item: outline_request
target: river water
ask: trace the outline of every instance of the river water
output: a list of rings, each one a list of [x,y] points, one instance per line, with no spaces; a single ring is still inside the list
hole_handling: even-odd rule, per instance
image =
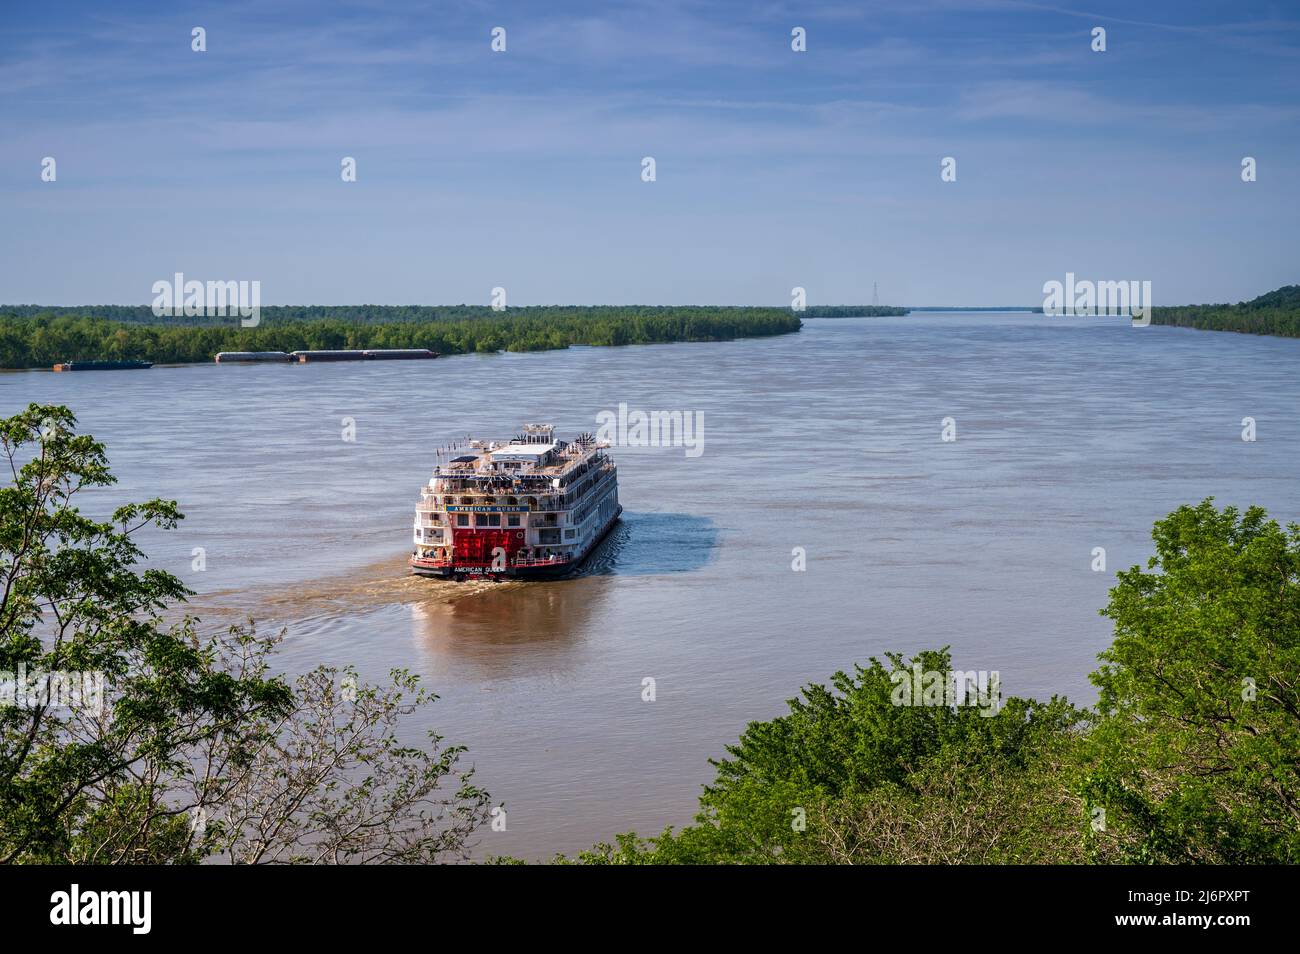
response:
[[[646,834],[689,821],[710,766],[749,721],[774,717],[801,686],[875,655],[951,645],[958,669],[999,671],[1004,694],[1095,700],[1086,676],[1109,639],[1109,622],[1098,615],[1115,570],[1146,560],[1151,522],[1184,502],[1259,503],[1283,521],[1300,519],[1300,341],[1158,327],[1132,328],[1126,320],[932,312],[903,318],[810,320],[799,334],[763,339],[351,364],[159,367],[145,372],[0,373],[0,412],[7,415],[31,401],[71,406],[84,429],[105,442],[120,485],[82,503],[91,512],[121,499],[176,498],[187,515],[180,529],[148,538],[150,556],[196,589],[195,610],[209,626],[252,616],[260,627],[288,627],[281,661],[290,670],[350,664],[375,681],[397,666],[415,670],[442,698],[406,729],[414,742],[430,727],[467,746],[480,783],[508,808],[507,831],[482,833],[477,852],[537,859],[582,849],[630,828]],[[584,577],[552,584],[456,584],[405,575],[413,507],[439,447],[460,436],[511,437],[525,421],[554,421],[562,437],[596,429],[596,414],[619,407],[703,413],[704,453],[694,457],[677,447],[615,448],[625,518]],[[1255,418],[1258,440],[1242,441],[1242,418]],[[1108,570],[1093,572],[1093,548],[1105,547]],[[942,419],[954,418],[957,440],[941,440]],[[793,548],[805,548],[807,570],[792,570]],[[655,679],[655,701],[642,701],[644,679]],[[355,441],[343,440],[346,417],[355,425]],[[207,569],[191,569],[199,546]]]

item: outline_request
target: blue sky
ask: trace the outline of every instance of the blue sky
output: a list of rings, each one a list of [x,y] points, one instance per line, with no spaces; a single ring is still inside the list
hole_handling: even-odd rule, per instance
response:
[[[1239,300],[1300,279],[1300,3],[1080,2],[1080,7],[1009,0],[901,0],[811,3],[387,3],[90,3],[8,4],[0,34],[0,303],[149,303],[152,283],[182,270],[188,278],[261,280],[263,303],[487,303],[493,286],[506,287],[509,303],[789,303],[792,286],[805,286],[810,303],[870,303],[874,281],[885,304],[1040,304],[1042,283],[1073,270],[1080,278],[1152,280],[1155,304]],[[341,157],[356,157],[358,182],[340,181]],[[1258,182],[1241,182],[1242,156],[1257,158]],[[42,157],[57,159],[57,182],[40,182]],[[957,182],[940,182],[942,157],[957,159]],[[641,157],[656,158],[657,182],[641,182]],[[790,50],[792,27],[807,29],[807,53]],[[506,28],[507,52],[490,51],[490,30]],[[207,53],[191,51],[192,27],[206,28]],[[1107,52],[1089,49],[1094,26],[1106,28]]]

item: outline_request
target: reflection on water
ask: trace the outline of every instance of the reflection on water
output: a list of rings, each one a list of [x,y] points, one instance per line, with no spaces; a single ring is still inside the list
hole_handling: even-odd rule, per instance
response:
[[[574,665],[599,603],[610,594],[610,581],[597,577],[578,577],[547,583],[505,583],[451,600],[436,598],[414,602],[410,607],[417,646],[427,661],[426,671],[435,674],[457,669],[475,671],[484,679],[503,672],[503,657],[513,668],[526,658],[528,666],[562,670]]]
[[[66,404],[107,448],[119,485],[86,495],[83,509],[99,516],[120,500],[177,499],[187,517],[176,531],[139,540],[153,560],[198,591],[192,609],[212,628],[253,616],[261,628],[287,628],[281,659],[287,670],[350,664],[372,682],[401,666],[419,674],[441,699],[408,730],[416,745],[428,728],[469,747],[479,782],[509,807],[509,831],[483,836],[483,851],[537,858],[580,849],[627,829],[651,832],[690,820],[713,758],[752,720],[775,716],[801,685],[878,654],[950,645],[961,668],[999,670],[1006,693],[1093,699],[1087,676],[1111,632],[1098,613],[1116,569],[1146,560],[1151,523],[1180,504],[1215,495],[1221,504],[1260,504],[1285,521],[1300,517],[1300,341],[1132,325],[1123,319],[1046,319],[1039,315],[933,315],[809,321],[800,334],[744,341],[453,357],[431,362],[157,368],[142,373],[0,374],[0,414],[35,402]],[[512,435],[521,420],[552,420],[563,433],[591,430],[601,409],[631,407],[703,412],[708,421],[703,455],[686,459],[681,448],[616,448],[624,519],[579,578],[545,584],[448,583],[408,575],[405,563],[417,490],[430,477],[434,449],[459,434]],[[1240,441],[1241,417],[1259,421],[1259,441]],[[1110,573],[1091,572],[1093,547],[1105,546]],[[956,417],[959,440],[940,442],[940,421]],[[340,440],[341,417],[356,420],[356,442]],[[791,571],[792,548],[806,550],[807,570]],[[657,701],[641,701],[644,678],[656,679]],[[206,570],[192,569],[194,547],[205,548]]]

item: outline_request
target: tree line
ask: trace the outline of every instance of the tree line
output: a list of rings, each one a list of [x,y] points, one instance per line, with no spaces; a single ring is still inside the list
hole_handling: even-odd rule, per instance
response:
[[[1300,285],[1288,285],[1260,296],[1250,301],[1233,304],[1196,305],[1152,308],[1151,323],[1206,330],[1230,331],[1254,334],[1300,337]]]
[[[688,341],[714,341],[797,332],[802,325],[798,315],[776,308],[611,308],[513,309],[470,316],[381,321],[357,320],[347,317],[312,318],[296,316],[312,309],[279,309],[295,316],[263,313],[258,327],[244,328],[235,320],[161,324],[78,313],[59,313],[45,309],[35,314],[0,314],[0,368],[35,368],[73,360],[143,360],[158,363],[206,362],[222,351],[284,351],[329,349],[426,348],[442,354],[563,349],[571,345],[607,346]]]
[[[875,317],[896,316],[903,316],[909,313],[909,309],[901,307],[889,306],[849,306],[845,305],[833,306],[829,305],[823,306],[809,305],[800,313],[802,317],[813,318]]]
[[[564,318],[648,318],[668,316],[690,316],[715,317],[721,315],[788,311],[788,309],[750,306],[610,305],[580,306],[567,305],[513,306],[498,310],[486,305],[459,304],[431,306],[405,305],[318,305],[262,306],[260,312],[262,321],[269,323],[333,319],[360,324],[498,319],[504,315],[541,319]],[[57,306],[20,304],[0,306],[0,315],[23,318],[77,316],[97,317],[119,322],[158,324],[160,320],[149,305],[103,305]],[[904,315],[908,309],[889,306],[812,305],[800,313],[805,317],[844,317]],[[216,319],[194,316],[167,317],[166,324],[219,325]]]

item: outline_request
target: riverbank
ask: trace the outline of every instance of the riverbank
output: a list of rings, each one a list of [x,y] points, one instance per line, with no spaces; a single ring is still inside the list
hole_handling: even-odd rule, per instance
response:
[[[1288,337],[1300,337],[1300,285],[1289,285],[1264,294],[1250,301],[1234,304],[1196,305],[1152,308],[1151,322],[1155,324],[1208,330]]]
[[[99,360],[138,360],[161,364],[209,363],[219,351],[248,352],[353,349],[426,349],[444,355],[452,354],[559,350],[573,345],[602,346],[679,342],[719,341],[793,333],[802,328],[800,317],[786,309],[726,307],[645,308],[612,306],[600,308],[480,310],[471,317],[428,317],[403,320],[375,321],[355,317],[299,318],[291,315],[310,314],[312,310],[264,308],[259,326],[245,328],[233,321],[162,324],[97,316],[93,313],[63,313],[65,309],[46,309],[27,315],[35,306],[0,307],[0,369],[48,368],[61,362]],[[410,316],[411,309],[372,308],[366,314]],[[122,306],[104,306],[116,316]]]

